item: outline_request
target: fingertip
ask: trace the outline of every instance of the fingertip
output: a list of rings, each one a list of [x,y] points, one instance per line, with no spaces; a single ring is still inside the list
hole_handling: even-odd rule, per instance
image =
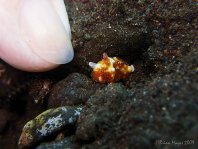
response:
[[[25,1],[21,1],[16,5],[20,4],[16,11],[15,9],[5,9],[3,14],[0,15],[2,25],[0,28],[0,58],[2,59],[12,66],[21,70],[32,72],[41,72],[50,70],[55,68],[62,64],[70,62],[74,58],[74,53],[71,40],[71,33],[69,24],[67,16],[67,13],[62,13],[65,11],[63,6],[60,6],[62,3],[55,5],[56,1],[44,0],[41,1],[37,0],[29,0]],[[63,23],[64,17],[66,17],[66,21]]]
[[[20,26],[22,38],[24,39],[32,51],[38,56],[48,62],[58,64],[64,64],[69,62],[73,59],[74,55],[73,49],[71,41],[70,29],[70,27],[68,31],[69,22],[68,19],[65,20],[67,21],[62,23],[62,19],[60,19],[64,17],[59,15],[62,14],[62,12],[65,18],[69,18],[67,17],[67,13],[63,13],[63,12],[67,10],[62,10],[64,7],[61,10],[60,12],[58,7],[61,3],[55,6],[55,2],[53,2],[48,0],[38,1],[40,2],[33,0],[28,0],[23,4],[21,10],[19,26]]]

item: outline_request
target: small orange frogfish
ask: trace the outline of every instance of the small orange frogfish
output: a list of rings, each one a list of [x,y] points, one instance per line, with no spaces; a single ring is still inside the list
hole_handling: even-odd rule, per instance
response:
[[[119,81],[121,79],[125,79],[129,77],[130,75],[134,70],[134,66],[132,65],[129,66],[129,65],[119,58],[115,57],[112,58],[110,57],[105,53],[103,53],[103,57],[102,60],[97,63],[89,62],[89,66],[94,69],[93,70],[91,75],[93,80],[100,83],[111,83]]]

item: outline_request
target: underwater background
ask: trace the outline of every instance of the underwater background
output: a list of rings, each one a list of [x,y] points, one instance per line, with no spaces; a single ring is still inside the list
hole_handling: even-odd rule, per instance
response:
[[[196,149],[198,146],[198,79],[198,1],[194,0],[81,0],[65,0],[67,10],[71,27],[72,35],[72,42],[74,49],[75,56],[72,62],[61,66],[54,70],[43,73],[30,73],[17,70],[13,68],[4,62],[0,60],[0,149],[30,148],[45,149],[81,148],[88,149],[108,149],[147,148],[189,148]],[[107,53],[109,57],[117,57],[123,60],[127,64],[133,64],[135,69],[129,77],[120,80],[116,82],[106,83],[96,82],[92,80],[92,69],[88,63],[101,61],[103,53]]]

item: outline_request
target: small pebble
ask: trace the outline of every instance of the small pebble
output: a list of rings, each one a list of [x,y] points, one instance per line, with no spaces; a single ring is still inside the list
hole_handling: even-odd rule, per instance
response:
[[[82,109],[81,107],[76,107],[64,106],[66,107],[61,107],[53,109],[50,109],[42,113],[32,120],[31,120],[28,122],[27,122],[22,131],[22,133],[19,140],[18,145],[20,149],[29,147],[37,143],[38,143],[44,138],[64,128],[68,125],[74,125],[76,122],[79,116]]]

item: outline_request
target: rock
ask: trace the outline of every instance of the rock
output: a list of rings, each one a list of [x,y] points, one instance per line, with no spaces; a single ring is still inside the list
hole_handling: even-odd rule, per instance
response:
[[[36,149],[68,149],[72,148],[71,141],[71,139],[69,138],[65,138],[61,140],[55,141],[48,143],[44,143],[38,146]]]
[[[48,100],[48,105],[50,108],[54,107],[70,105],[84,104],[93,93],[98,89],[104,85],[97,84],[92,81],[84,75],[82,74],[76,73],[72,73],[74,74],[71,74],[66,78],[63,80],[59,82],[53,87]]]
[[[190,140],[195,141],[196,139],[197,122],[198,118],[197,113],[198,112],[197,99],[198,94],[197,89],[197,84],[198,80],[197,73],[197,52],[191,52],[179,62],[174,65],[172,64],[167,68],[171,73],[167,75],[157,77],[150,81],[145,82],[144,84],[140,83],[133,87],[133,89],[126,89],[122,84],[112,84],[98,91],[88,99],[86,106],[84,108],[79,119],[76,133],[76,137],[80,142],[84,142],[81,147],[88,149],[93,148],[147,148],[159,148],[157,141],[161,140],[164,141],[169,141],[170,139],[182,141],[183,140]],[[165,148],[174,148],[177,146],[173,144],[171,145],[164,145]],[[196,148],[196,143],[192,143],[187,147]],[[86,144],[87,140],[92,143]]]
[[[79,119],[76,134],[76,138],[82,141],[89,141],[94,139],[98,136],[100,136],[113,126],[117,118],[119,113],[122,109],[122,102],[124,102],[129,94],[128,90],[122,85],[118,83],[114,83],[116,84],[110,84],[106,87],[100,90],[97,90],[95,94],[91,96],[87,102],[85,109],[87,110],[83,111]]]
[[[72,30],[73,44],[75,52],[75,56],[73,62],[74,66],[79,68],[83,73],[87,73],[91,70],[88,65],[89,62],[96,62],[100,60],[104,51],[111,57],[119,57],[124,60],[131,64],[134,60],[139,58],[143,51],[147,50],[150,43],[150,39],[148,30],[145,21],[142,16],[133,9],[127,10],[128,6],[132,3],[128,1],[123,2],[122,0],[114,1],[102,1],[90,0],[86,3],[82,3],[78,1],[65,0],[67,8],[70,17]]]
[[[26,148],[38,143],[43,139],[48,136],[49,136],[54,133],[61,130],[62,129],[67,126],[73,125],[76,123],[77,119],[79,116],[82,109],[83,108],[78,107],[74,107],[64,106],[66,107],[61,107],[54,109],[50,109],[42,113],[32,120],[28,122],[27,122],[22,131],[18,144],[19,148]]]

